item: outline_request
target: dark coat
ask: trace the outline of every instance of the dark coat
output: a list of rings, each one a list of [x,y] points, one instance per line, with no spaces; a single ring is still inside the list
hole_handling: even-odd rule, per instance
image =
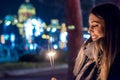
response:
[[[115,59],[112,65],[108,76],[108,80],[120,80],[120,53],[118,54],[117,54]]]

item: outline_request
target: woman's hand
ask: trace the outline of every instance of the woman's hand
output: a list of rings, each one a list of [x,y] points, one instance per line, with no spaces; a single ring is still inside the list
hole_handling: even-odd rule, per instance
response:
[[[52,77],[51,80],[58,80],[54,77]]]

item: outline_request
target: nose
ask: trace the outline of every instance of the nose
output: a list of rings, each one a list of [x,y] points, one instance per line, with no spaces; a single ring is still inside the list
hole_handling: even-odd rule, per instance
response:
[[[93,28],[91,27],[88,28],[88,33],[89,33],[93,32]]]

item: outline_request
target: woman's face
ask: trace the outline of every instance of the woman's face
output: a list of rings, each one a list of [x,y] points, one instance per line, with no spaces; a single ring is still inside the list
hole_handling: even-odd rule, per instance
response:
[[[104,20],[101,18],[96,17],[94,14],[90,14],[89,19],[89,27],[88,32],[89,32],[91,36],[93,41],[94,41],[104,36],[104,27],[105,23],[104,25]]]

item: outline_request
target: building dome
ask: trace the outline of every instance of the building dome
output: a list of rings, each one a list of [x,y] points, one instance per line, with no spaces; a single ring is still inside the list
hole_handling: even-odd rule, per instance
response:
[[[18,12],[18,17],[20,22],[23,22],[27,19],[31,17],[36,15],[36,11],[33,5],[29,3],[24,3],[20,5]]]
[[[34,6],[28,1],[30,0],[26,0],[25,3],[21,4],[18,10],[18,21],[17,25],[19,29],[21,35],[24,35],[24,27],[23,23],[29,18],[34,17],[36,15],[36,11]]]

